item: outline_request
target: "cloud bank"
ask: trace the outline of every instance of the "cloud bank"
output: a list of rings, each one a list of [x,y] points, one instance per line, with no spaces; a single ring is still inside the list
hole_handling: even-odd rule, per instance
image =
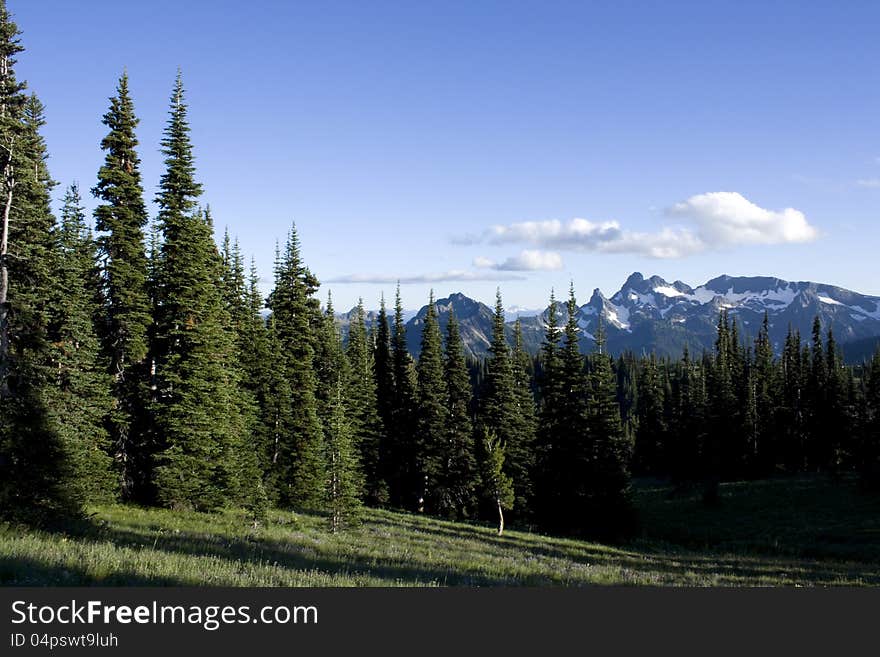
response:
[[[323,282],[330,284],[414,284],[449,282],[509,281],[518,280],[523,280],[522,276],[514,275],[501,272],[460,270],[451,270],[444,272],[422,274],[403,277],[373,274],[354,274],[327,279]]]
[[[736,192],[712,192],[693,196],[665,210],[666,217],[678,220],[682,225],[666,227],[654,232],[641,232],[624,229],[617,221],[596,222],[579,217],[563,222],[558,220],[532,221],[493,226],[480,236],[460,236],[453,241],[458,244],[485,243],[495,245],[521,243],[538,247],[587,252],[636,254],[659,259],[680,258],[708,251],[746,245],[766,245],[810,242],[818,237],[818,232],[807,220],[801,211],[791,208],[775,211],[760,207]],[[526,251],[519,256],[504,262],[514,266]],[[493,266],[501,270],[500,265],[486,261],[481,266]]]
[[[532,250],[524,250],[518,255],[510,257],[500,263],[484,257],[477,257],[474,261],[475,267],[493,269],[497,271],[555,271],[563,269],[563,262],[561,256],[557,253],[552,251]]]

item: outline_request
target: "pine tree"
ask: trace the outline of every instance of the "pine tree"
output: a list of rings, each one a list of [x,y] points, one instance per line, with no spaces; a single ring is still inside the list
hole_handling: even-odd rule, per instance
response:
[[[0,159],[3,212],[0,230],[0,517],[40,523],[53,521],[78,512],[81,504],[72,485],[74,473],[47,406],[50,389],[47,292],[53,288],[53,219],[50,207],[50,191],[54,184],[46,168],[47,151],[41,132],[44,121],[42,104],[35,96],[25,97],[23,84],[17,81],[14,72],[15,57],[21,50],[18,28],[11,19],[4,2],[0,3]]]
[[[381,425],[381,432],[384,439],[379,445],[379,458],[381,479],[388,488],[388,501],[395,503],[397,473],[394,471],[395,441],[394,425],[395,391],[393,361],[391,347],[391,331],[388,319],[383,295],[380,301],[380,308],[375,323],[371,332],[376,390],[376,405]]]
[[[504,509],[512,509],[515,502],[514,483],[510,477],[505,471],[505,448],[491,429],[484,429],[483,440],[483,469],[482,482],[484,494],[497,511],[499,523],[497,532],[500,537],[503,533],[504,527]]]
[[[389,460],[391,469],[391,498],[394,505],[415,510],[418,506],[418,500],[423,491],[423,478],[420,482],[416,461],[415,428],[416,381],[414,365],[406,345],[406,332],[399,284],[395,296],[395,310],[391,343],[391,355],[394,386],[394,400],[391,411],[391,447]]]
[[[517,434],[518,409],[515,393],[510,349],[508,345],[505,332],[504,311],[500,290],[496,291],[496,301],[493,319],[493,329],[480,412],[480,422],[481,432],[491,428],[505,448],[505,464],[506,472],[513,482],[516,499],[516,506],[522,516],[530,507],[530,501],[532,494],[530,464],[532,457],[530,446],[520,442],[521,436]]]
[[[100,313],[99,283],[94,240],[86,225],[79,190],[74,183],[66,192],[60,223],[55,229],[56,251],[56,284],[53,290],[49,319],[49,329],[54,386],[50,388],[50,409],[74,475],[75,496],[88,502],[106,502],[117,494],[109,451],[110,445],[104,422],[112,407],[111,380],[107,372],[96,331],[95,322]]]
[[[227,501],[231,468],[228,462],[240,441],[243,429],[234,398],[237,378],[234,366],[235,347],[229,318],[223,306],[222,263],[214,241],[208,217],[196,207],[202,187],[195,180],[195,169],[182,81],[179,73],[171,99],[170,116],[162,143],[166,169],[160,180],[158,221],[163,234],[158,275],[158,310],[156,338],[153,350],[156,362],[157,398],[155,406],[155,424],[163,441],[161,453],[156,456],[155,481],[159,501],[170,507],[211,509]]]
[[[805,470],[807,458],[806,413],[804,408],[805,398],[805,381],[806,375],[803,365],[800,334],[789,327],[781,359],[782,393],[782,404],[779,409],[780,417],[780,425],[784,428],[780,439],[782,443],[780,448],[784,455],[784,464],[789,472]]]
[[[663,410],[665,399],[658,362],[652,353],[643,363],[638,376],[638,396],[637,415],[638,421],[634,447],[633,468],[639,475],[658,474],[664,471],[666,465],[662,452],[666,437],[666,429]]]
[[[807,408],[809,409],[808,424],[808,440],[807,453],[808,467],[812,470],[820,470],[827,464],[828,458],[826,448],[828,444],[827,429],[827,386],[828,380],[827,361],[819,317],[814,318],[810,350],[810,363],[806,389]]]
[[[417,365],[417,404],[415,442],[416,472],[423,485],[419,500],[419,510],[435,513],[449,511],[451,503],[444,490],[445,457],[448,425],[447,389],[443,366],[442,339],[437,318],[434,295],[431,291],[423,326],[419,359]]]
[[[535,466],[536,418],[535,398],[532,388],[532,365],[531,360],[524,347],[521,321],[518,317],[514,324],[513,347],[511,358],[515,404],[516,410],[513,433],[516,437],[513,443],[522,446],[521,450],[525,458],[525,467],[529,474],[529,481],[533,481],[533,475]]]
[[[373,351],[369,344],[366,325],[366,316],[362,299],[359,299],[355,316],[350,324],[346,354],[349,366],[349,379],[347,390],[354,441],[358,449],[364,478],[364,488],[365,500],[370,504],[379,506],[388,503],[388,488],[384,476],[382,457],[382,451],[386,441],[383,424],[378,411],[377,390]]]
[[[284,253],[276,263],[275,286],[269,298],[269,306],[272,310],[274,325],[282,355],[279,365],[286,373],[291,395],[289,427],[283,428],[283,436],[276,461],[277,480],[280,484],[280,501],[283,505],[318,509],[323,503],[323,484],[325,480],[324,437],[318,411],[314,345],[316,339],[313,333],[313,306],[310,299],[318,284],[302,260],[297,232],[294,226],[288,238]]]
[[[351,427],[347,417],[342,395],[342,383],[340,382],[335,396],[331,403],[331,410],[328,422],[329,427],[325,444],[326,477],[325,494],[325,505],[329,513],[329,522],[330,530],[335,533],[344,527],[356,523],[361,507],[361,496],[363,481],[360,465]]]
[[[287,503],[290,472],[292,468],[293,448],[293,394],[290,381],[287,375],[286,354],[282,345],[274,315],[268,317],[266,330],[268,359],[266,372],[265,395],[262,404],[266,434],[264,441],[263,471],[266,488],[269,499],[277,504]]]
[[[579,531],[587,521],[583,514],[590,494],[588,477],[593,456],[593,441],[589,431],[588,412],[588,392],[584,358],[579,347],[578,307],[572,285],[566,306],[567,319],[563,334],[559,363],[559,390],[556,400],[555,433],[549,464],[555,482],[551,483],[554,499],[551,506],[545,510],[544,523],[549,528],[566,531]]]
[[[867,369],[868,378],[864,403],[866,407],[864,429],[859,461],[859,469],[862,483],[864,487],[870,490],[880,489],[880,348],[878,348],[873,355],[870,365]]]
[[[106,308],[106,322],[101,335],[113,382],[114,409],[110,417],[111,438],[120,471],[123,498],[145,498],[146,482],[150,474],[143,436],[137,436],[138,419],[143,419],[143,383],[147,374],[144,365],[148,347],[148,329],[151,323],[150,304],[147,292],[147,263],[144,239],[144,228],[147,222],[135,132],[138,122],[129,92],[127,74],[123,74],[118,83],[116,95],[110,99],[110,106],[102,121],[109,131],[100,144],[106,154],[104,163],[98,172],[98,181],[91,193],[102,202],[94,211],[96,229],[103,234],[97,240],[104,269]]]
[[[618,538],[632,535],[635,529],[636,521],[631,495],[629,465],[632,453],[632,446],[624,435],[616,393],[616,382],[610,357],[605,352],[605,333],[601,319],[596,332],[596,350],[592,358],[589,380],[589,403],[588,420],[592,459],[587,474],[588,497],[581,527],[586,534],[602,538]]]
[[[446,500],[439,508],[439,512],[455,518],[468,518],[476,509],[476,492],[479,481],[476,460],[476,451],[471,413],[472,388],[458,322],[454,312],[450,311],[446,333],[444,371],[447,393],[447,421],[446,440],[443,452],[444,471],[441,500]]]
[[[222,467],[229,499],[249,510],[255,523],[266,521],[269,499],[263,480],[265,445],[264,421],[259,397],[265,394],[264,374],[258,369],[272,366],[267,359],[266,336],[258,308],[255,315],[250,291],[246,287],[244,265],[237,240],[233,245],[227,232],[224,236],[222,254],[223,270],[222,274],[224,305],[229,324],[227,330],[233,333],[236,353],[230,366],[230,382],[236,389],[233,412],[230,419],[233,428],[232,435]]]
[[[326,433],[329,430],[327,426],[337,392],[350,378],[349,366],[336,320],[335,312],[332,301],[332,294],[328,291],[327,305],[314,324],[315,333],[314,346],[315,350],[314,367],[316,378],[316,399],[318,406],[319,417]],[[348,401],[346,393],[344,401],[347,409]]]
[[[535,461],[536,479],[536,493],[535,508],[543,525],[559,525],[560,493],[556,478],[562,459],[560,444],[561,431],[560,412],[563,406],[562,366],[560,356],[561,333],[558,326],[558,315],[555,294],[551,291],[546,330],[541,348],[541,363],[542,371],[539,380],[540,401],[539,410],[539,423],[536,435]]]
[[[754,382],[757,425],[754,444],[750,446],[753,462],[752,470],[754,475],[766,475],[773,471],[782,456],[776,437],[777,430],[775,413],[779,403],[776,394],[780,382],[776,380],[776,372],[770,334],[769,315],[765,312],[761,328],[755,341]]]
[[[724,458],[727,447],[736,442],[736,399],[732,374],[730,341],[730,327],[726,311],[719,313],[714,359],[709,370],[708,395],[710,400],[708,421],[709,425],[702,451],[703,457],[702,470],[704,474],[704,503],[715,504],[719,501],[719,483],[726,464]]]
[[[15,56],[24,50],[20,43],[20,33],[7,10],[5,0],[0,0],[0,147],[0,166],[2,170],[2,195],[3,207],[2,226],[0,230],[0,393],[6,398],[10,396],[9,381],[13,369],[11,316],[13,302],[9,296],[10,269],[15,266],[10,253],[10,233],[15,231],[13,225],[14,203],[17,199],[21,180],[27,174],[29,153],[25,147],[24,107],[27,100],[25,93],[26,85],[17,81],[14,70]],[[12,239],[14,249],[20,246]],[[24,281],[16,281],[20,286]]]

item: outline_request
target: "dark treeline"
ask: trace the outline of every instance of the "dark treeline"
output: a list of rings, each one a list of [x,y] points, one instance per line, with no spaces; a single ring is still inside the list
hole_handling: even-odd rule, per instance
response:
[[[56,185],[48,172],[42,103],[13,74],[19,34],[0,0],[0,203],[3,207],[0,252],[0,515],[8,519],[43,523],[78,515],[86,504],[120,500],[179,509],[246,508],[258,524],[272,506],[323,511],[334,530],[355,520],[360,505],[389,506],[456,519],[498,518],[554,531],[612,538],[632,533],[636,521],[630,497],[630,474],[670,478],[680,486],[701,485],[706,502],[716,502],[721,480],[800,472],[860,473],[867,484],[880,478],[880,353],[865,366],[845,367],[832,337],[816,323],[810,342],[790,333],[780,357],[775,358],[766,323],[754,341],[742,339],[735,318],[720,315],[715,351],[674,360],[607,354],[601,327],[592,354],[581,354],[574,288],[563,306],[552,298],[546,336],[536,359],[524,352],[519,323],[507,344],[501,295],[497,296],[491,350],[482,362],[467,361],[455,317],[441,334],[432,295],[425,318],[418,362],[408,353],[399,288],[390,313],[383,299],[377,320],[368,325],[362,302],[343,345],[329,297],[323,308],[317,297],[319,282],[305,264],[295,227],[277,251],[272,292],[263,299],[256,272],[227,234],[218,250],[210,210],[201,202],[181,77],[174,84],[161,151],[166,159],[153,218],[148,216],[140,172],[135,109],[124,74],[104,116],[103,162],[91,192],[98,202],[90,232],[78,186],[68,186],[58,218],[49,203]]]

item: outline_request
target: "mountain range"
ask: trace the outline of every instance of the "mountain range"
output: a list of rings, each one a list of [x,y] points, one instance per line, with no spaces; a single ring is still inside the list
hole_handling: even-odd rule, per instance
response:
[[[790,327],[800,332],[803,339],[809,339],[814,317],[819,316],[824,332],[830,327],[848,359],[864,357],[880,339],[880,297],[861,294],[833,285],[803,281],[793,282],[771,277],[734,277],[722,275],[694,288],[680,281],[669,282],[657,276],[646,278],[637,272],[629,276],[621,288],[609,298],[596,288],[588,302],[578,307],[578,321],[582,351],[592,351],[600,317],[605,326],[609,351],[616,354],[625,351],[679,357],[685,345],[694,353],[712,349],[719,313],[724,308],[739,323],[741,334],[750,338],[755,336],[766,312],[769,319],[771,342],[778,353]],[[445,331],[450,311],[454,312],[460,324],[464,344],[469,355],[479,357],[486,356],[491,341],[493,309],[458,292],[436,302],[441,329]],[[508,339],[513,335],[513,316],[520,316],[525,346],[530,353],[537,353],[545,333],[549,311],[509,311],[506,324]],[[408,348],[414,356],[418,355],[421,333],[427,305],[406,322]],[[557,302],[560,326],[566,322],[565,301],[564,297]],[[344,335],[354,311],[338,316]],[[375,312],[368,314],[368,323],[375,321]],[[847,353],[847,343],[853,343],[852,354]]]

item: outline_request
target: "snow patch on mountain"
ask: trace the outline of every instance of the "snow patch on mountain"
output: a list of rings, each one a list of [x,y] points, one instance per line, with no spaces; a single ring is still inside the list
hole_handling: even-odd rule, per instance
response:
[[[662,286],[658,286],[653,288],[654,292],[670,298],[679,297],[685,297],[689,295],[681,291],[670,285],[664,285]]]
[[[630,317],[630,313],[629,309],[623,306],[618,306],[610,302],[606,302],[605,313],[605,318],[613,325],[622,330],[631,331],[631,326],[629,321]]]

